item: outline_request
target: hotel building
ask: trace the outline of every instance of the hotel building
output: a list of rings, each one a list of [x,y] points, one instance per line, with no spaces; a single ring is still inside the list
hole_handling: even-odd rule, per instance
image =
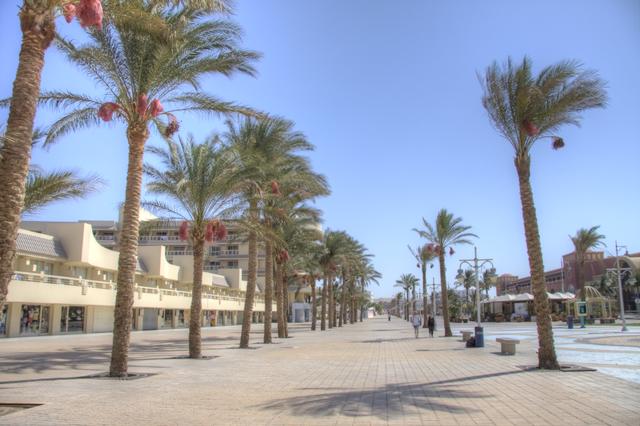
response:
[[[118,229],[116,222],[102,221],[58,222],[34,222],[26,221],[21,224],[17,239],[17,254],[14,265],[15,273],[10,283],[7,302],[0,313],[0,336],[17,337],[69,333],[112,332],[116,290]],[[133,330],[188,327],[190,311],[193,270],[193,258],[187,242],[178,240],[178,222],[169,222],[161,226],[142,226],[134,291]],[[231,226],[228,237],[208,247],[203,277],[202,316],[202,327],[242,323],[246,286],[247,244]],[[258,292],[256,296],[252,322],[262,322],[265,303],[262,292],[264,278],[264,253],[259,261]],[[148,225],[156,218],[142,217]]]

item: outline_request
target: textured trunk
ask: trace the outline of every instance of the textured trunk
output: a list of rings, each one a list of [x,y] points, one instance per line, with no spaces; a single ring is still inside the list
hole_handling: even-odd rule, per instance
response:
[[[189,325],[189,357],[193,359],[198,359],[202,357],[201,348],[201,331],[202,291],[202,283],[204,256],[204,231],[202,228],[193,243],[193,282],[191,306]]]
[[[445,337],[451,337],[452,335],[449,318],[448,301],[448,295],[446,282],[446,278],[445,253],[445,248],[441,246],[442,248],[441,252],[442,252],[439,256],[439,260],[441,283],[441,293],[442,313],[444,322],[445,332]]]
[[[52,10],[44,6],[31,6],[25,1],[19,15],[22,34],[22,39],[18,66],[13,86],[5,137],[0,160],[0,313],[7,298],[8,287],[13,273],[13,260],[15,256],[16,240],[22,210],[24,205],[25,185],[31,154],[33,129],[36,110],[40,89],[41,75],[44,64],[44,55],[55,34],[54,16]]]
[[[248,276],[244,309],[241,333],[240,348],[249,348],[250,332],[254,301],[256,288],[257,272],[257,238],[255,230],[250,230],[248,238]],[[257,223],[257,205],[256,201],[252,199],[249,206],[249,213],[251,224]]]
[[[412,316],[416,311],[416,295],[415,284],[412,288]]]
[[[282,268],[282,294],[283,316],[282,315],[283,323],[283,337],[288,338],[288,313],[289,308],[288,297],[287,272],[286,267],[283,263]]]
[[[311,330],[315,331],[316,329],[317,306],[316,305],[317,301],[316,300],[316,282],[315,278],[312,276],[310,277],[311,295]]]
[[[133,295],[137,265],[137,253],[139,234],[139,214],[142,179],[144,147],[149,134],[145,123],[130,125],[127,131],[129,146],[129,154],[125,198],[122,215],[123,219],[118,264],[117,287],[114,315],[114,325],[112,351],[110,367],[110,376],[115,377],[126,376],[128,367],[128,352],[132,317]]]
[[[527,155],[523,157],[516,157],[515,162],[519,180],[519,185],[522,210],[531,276],[532,287],[534,294],[534,299],[539,345],[538,356],[539,368],[548,369],[558,369],[559,365],[556,358],[549,304],[545,286],[544,270],[537,219],[530,182],[530,157]]]
[[[428,303],[427,291],[426,276],[426,264],[422,263],[422,279],[423,301],[423,323],[422,328],[426,328],[428,327],[427,323],[428,319],[427,309]]]
[[[577,288],[580,293],[580,301],[586,301],[586,297],[584,289],[585,284],[584,273],[584,265],[585,263],[583,254],[578,254],[576,249],[576,280]]]
[[[327,286],[328,290],[327,298],[328,318],[328,327],[329,329],[333,328],[334,324],[333,323],[333,305],[332,300],[333,302],[333,277],[331,277],[329,282]]]
[[[277,314],[277,322],[278,338],[285,338],[284,329],[284,311],[282,301],[282,270],[281,265],[275,263],[275,284],[276,292]]]
[[[338,327],[342,327],[344,323],[346,323],[347,300],[347,290],[345,285],[346,283],[344,278],[343,277],[342,284],[341,292],[340,313],[339,318]]]
[[[264,330],[263,341],[265,344],[272,343],[272,335],[271,331],[272,327],[272,307],[273,285],[273,244],[269,241],[265,241],[265,298],[264,321]]]
[[[324,283],[322,287],[321,304],[321,319],[320,317],[321,325],[321,331],[327,330],[326,329],[326,310],[327,288],[327,279],[325,276],[324,281]]]
[[[333,316],[332,321],[333,327],[337,327],[337,284],[333,285],[332,286],[333,295],[331,299]]]

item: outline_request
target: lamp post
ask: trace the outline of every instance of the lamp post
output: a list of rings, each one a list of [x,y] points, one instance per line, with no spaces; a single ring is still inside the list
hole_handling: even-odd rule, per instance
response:
[[[622,281],[620,264],[619,253],[619,249],[623,248],[627,249],[627,246],[618,245],[616,240],[615,243],[616,265],[617,273],[618,289],[619,295],[620,311],[620,315],[622,322],[622,327],[621,331],[627,331],[625,316],[624,309],[623,296]]]
[[[477,313],[476,318],[477,325],[475,328],[475,335],[476,347],[483,347],[484,345],[483,329],[481,325],[481,307],[480,302],[479,279],[479,270],[487,264],[491,265],[491,273],[495,274],[495,268],[492,262],[493,259],[482,259],[477,257],[477,247],[474,246],[474,259],[460,259],[460,268],[458,271],[457,279],[463,279],[462,265],[467,265],[475,270],[476,292],[476,305]]]
[[[434,331],[436,328],[437,306],[436,305],[436,292],[435,288],[436,288],[435,278],[434,276],[432,283],[432,312],[434,323]]]

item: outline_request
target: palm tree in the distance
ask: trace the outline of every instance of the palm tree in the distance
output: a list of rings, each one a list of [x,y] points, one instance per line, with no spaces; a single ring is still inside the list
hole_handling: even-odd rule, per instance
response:
[[[410,310],[409,305],[409,295],[411,291],[415,291],[415,287],[418,285],[419,281],[415,275],[411,274],[402,274],[399,279],[395,281],[395,286],[402,288],[405,293],[406,297],[405,312],[405,320],[409,320]],[[415,303],[415,298],[411,300]]]
[[[116,120],[125,125],[129,151],[129,156],[119,259],[112,354],[110,369],[110,376],[123,376],[127,375],[128,353],[139,228],[139,213],[143,166],[143,152],[152,127],[168,137],[179,129],[176,114],[195,112],[214,114],[255,113],[249,109],[229,102],[222,101],[200,90],[200,80],[207,75],[243,73],[250,75],[255,73],[252,63],[258,57],[256,53],[239,49],[240,29],[226,20],[204,19],[212,15],[208,11],[188,9],[183,7],[161,8],[146,8],[143,3],[129,2],[130,7],[138,7],[136,14],[155,20],[167,34],[163,37],[116,14],[104,23],[102,31],[89,32],[91,42],[83,47],[63,38],[58,39],[57,46],[68,59],[94,77],[103,92],[90,95],[57,92],[43,93],[41,101],[57,108],[65,107],[72,109],[50,126],[45,145],[72,131],[99,123],[98,117],[104,121]]]
[[[435,221],[433,225],[422,218],[423,222],[424,230],[414,229],[421,237],[427,239],[431,244],[428,245],[429,249],[437,255],[439,260],[441,285],[441,295],[447,295],[446,273],[445,256],[454,254],[453,246],[460,244],[471,244],[470,238],[478,236],[470,232],[471,226],[462,225],[462,218],[456,217],[445,209],[441,209],[438,213]],[[447,297],[441,297],[443,317],[446,338],[452,336],[449,317],[448,302]]]
[[[430,251],[427,243],[414,249],[409,245],[409,249],[417,262],[417,266],[421,269],[422,275],[423,306],[423,328],[428,328],[428,317],[427,312],[428,300],[426,276],[427,269],[427,265],[431,263],[431,268],[433,268],[432,260],[435,259],[436,255],[431,249]]]
[[[585,282],[585,276],[584,269],[588,252],[594,249],[605,245],[604,240],[606,237],[598,232],[600,226],[594,226],[590,228],[581,228],[577,230],[575,235],[569,236],[574,246],[576,265],[576,277],[577,291],[579,291],[581,300],[585,301],[585,294],[584,290]]]
[[[594,108],[604,108],[606,101],[605,83],[594,71],[584,71],[579,63],[572,61],[563,61],[544,68],[534,77],[530,59],[526,57],[518,65],[510,59],[502,66],[495,62],[487,68],[481,79],[484,91],[482,102],[495,129],[514,149],[514,163],[517,173],[534,300],[539,345],[538,356],[538,367],[545,369],[559,369],[554,346],[549,304],[544,279],[544,269],[537,218],[530,181],[531,151],[539,140],[550,139],[554,149],[561,149],[566,143],[556,133],[566,125],[579,125],[582,112]]]
[[[180,238],[189,241],[193,251],[193,266],[192,295],[189,326],[189,357],[195,359],[202,358],[201,336],[202,288],[205,244],[226,238],[226,228],[221,219],[230,206],[233,195],[232,177],[235,171],[232,157],[217,144],[215,138],[198,145],[191,137],[184,141],[175,142],[167,140],[167,148],[149,147],[148,151],[154,154],[160,159],[161,167],[145,164],[145,174],[151,179],[146,186],[150,194],[158,195],[166,199],[145,202],[144,205],[167,216],[183,221],[180,228]]]

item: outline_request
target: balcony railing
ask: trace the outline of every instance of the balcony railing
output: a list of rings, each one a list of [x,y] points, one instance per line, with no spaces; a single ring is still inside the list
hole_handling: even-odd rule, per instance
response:
[[[79,278],[51,275],[39,273],[32,273],[19,271],[15,271],[11,280],[18,281],[44,283],[54,285],[61,285],[78,287],[83,288],[84,295],[84,288],[94,288],[115,291],[117,287],[116,283],[103,281],[89,280]],[[244,292],[232,289],[221,289],[211,288],[212,292],[202,293],[202,299],[213,299],[240,302],[244,302],[245,298]],[[193,292],[187,291],[144,286],[136,284],[134,291],[144,294],[153,294],[191,298]],[[254,303],[263,303],[265,298],[261,295],[256,295]]]

